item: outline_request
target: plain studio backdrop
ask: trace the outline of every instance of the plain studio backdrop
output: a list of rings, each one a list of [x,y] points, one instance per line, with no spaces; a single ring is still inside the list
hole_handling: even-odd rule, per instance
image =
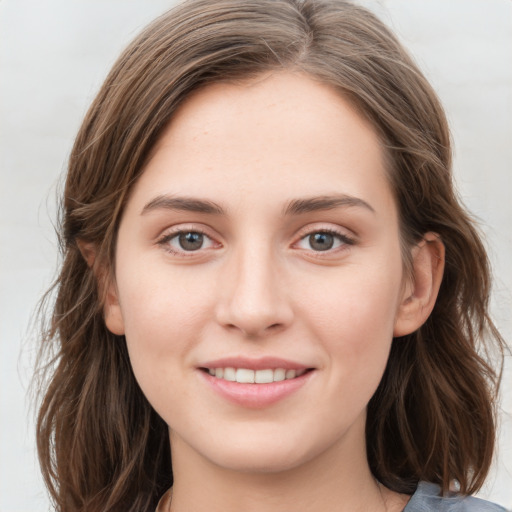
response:
[[[108,70],[123,48],[147,22],[174,4],[168,0],[2,0],[0,4],[0,117],[0,496],[0,512],[33,512],[49,510],[49,505],[39,472],[35,452],[33,414],[27,392],[34,357],[35,335],[30,323],[38,299],[51,282],[57,267],[57,244],[52,225],[55,220],[56,189],[64,171],[73,140],[82,118]],[[376,11],[398,34],[435,87],[447,111],[454,140],[456,180],[463,200],[481,221],[491,255],[496,280],[493,298],[493,315],[509,344],[512,335],[512,0],[368,0],[363,3]],[[500,442],[494,469],[481,495],[512,509],[512,365],[509,357],[502,387]]]

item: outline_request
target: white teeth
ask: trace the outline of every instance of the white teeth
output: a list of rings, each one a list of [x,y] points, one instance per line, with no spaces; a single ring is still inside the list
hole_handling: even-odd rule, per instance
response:
[[[274,374],[273,370],[269,369],[265,370],[257,370],[255,373],[255,383],[269,383],[273,382],[274,378]]]
[[[296,371],[294,370],[287,370],[285,376],[286,379],[292,379],[296,377]]]
[[[255,374],[254,370],[240,368],[236,370],[236,382],[241,383],[254,383],[255,379]]]
[[[229,367],[224,369],[224,373],[223,378],[226,380],[231,381],[235,381],[236,379],[236,370],[233,368]]]
[[[274,381],[276,382],[285,380],[286,374],[285,370],[281,368],[277,368],[279,369],[274,370]]]
[[[306,369],[295,370],[293,369],[286,370],[282,368],[256,370],[240,368],[236,369],[232,367],[228,367],[224,368],[209,368],[207,372],[211,375],[224,380],[241,383],[253,383],[260,384],[276,382],[299,377],[305,373]]]

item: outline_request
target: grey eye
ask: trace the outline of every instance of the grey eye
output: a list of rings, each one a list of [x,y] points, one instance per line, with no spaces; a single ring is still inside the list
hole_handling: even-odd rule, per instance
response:
[[[308,238],[309,246],[316,251],[325,251],[333,248],[335,239],[333,235],[329,233],[325,232],[319,232],[309,235]]]
[[[315,252],[326,252],[354,244],[354,241],[346,235],[341,233],[320,230],[318,231],[313,231],[301,238],[296,245],[297,248]]]
[[[181,249],[185,251],[194,251],[202,248],[204,241],[204,236],[202,233],[194,232],[185,232],[178,235],[178,242]]]
[[[185,255],[185,253],[202,252],[216,246],[215,241],[207,235],[200,231],[185,230],[179,231],[164,236],[158,243],[175,255]]]

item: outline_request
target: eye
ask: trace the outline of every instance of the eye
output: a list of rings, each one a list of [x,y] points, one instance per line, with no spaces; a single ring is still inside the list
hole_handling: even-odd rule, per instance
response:
[[[184,230],[165,235],[158,243],[174,254],[186,252],[196,252],[202,249],[207,249],[212,247],[216,244],[212,239],[203,232],[190,230]]]
[[[302,249],[311,250],[317,252],[321,252],[336,249],[345,245],[354,245],[354,240],[343,234],[327,230],[321,230],[309,234],[300,239],[296,246]]]
[[[205,237],[202,233],[196,232],[188,232],[184,233],[181,233],[175,236],[173,241],[175,238],[180,248],[186,251],[194,251],[202,248],[205,242]]]

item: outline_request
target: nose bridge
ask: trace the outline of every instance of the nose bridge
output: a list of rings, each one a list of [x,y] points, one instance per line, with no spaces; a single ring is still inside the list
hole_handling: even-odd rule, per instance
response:
[[[220,284],[224,288],[218,311],[218,319],[225,327],[236,328],[248,336],[259,336],[277,328],[286,326],[291,320],[292,314],[291,306],[287,298],[283,276],[278,267],[278,262],[270,243],[263,243],[252,239],[246,243],[241,243],[234,249],[228,262],[224,276],[224,282]]]

